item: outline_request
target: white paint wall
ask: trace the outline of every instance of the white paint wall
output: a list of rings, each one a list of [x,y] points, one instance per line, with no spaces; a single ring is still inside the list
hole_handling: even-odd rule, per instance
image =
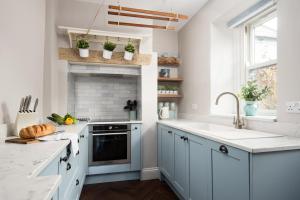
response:
[[[153,30],[153,51],[158,53],[158,55],[160,55],[164,53],[168,53],[170,55],[174,56],[178,56],[178,32],[174,31],[158,30]]]
[[[236,0],[225,1],[219,0],[212,0],[195,15],[192,19],[179,33],[179,53],[184,65],[181,68],[184,79],[183,85],[184,89],[184,98],[181,104],[181,113],[186,117],[207,116],[211,113],[209,109],[214,102],[214,95],[210,89],[220,89],[221,87],[217,79],[216,67],[226,60],[231,55],[225,52],[224,46],[231,47],[226,41],[230,35],[224,34],[223,38],[218,31],[224,32],[220,28],[216,28],[214,23],[221,16],[227,16],[236,8],[241,7],[240,4],[245,2],[249,4],[255,2],[251,0],[244,1]],[[279,123],[275,124],[263,122],[258,122],[252,120],[248,122],[248,127],[255,129],[299,136],[300,128],[295,124],[300,122],[300,114],[289,114],[285,112],[285,103],[288,101],[300,101],[300,92],[299,88],[300,82],[299,76],[300,72],[299,63],[300,41],[299,37],[300,29],[300,24],[295,22],[300,16],[300,1],[294,0],[279,0],[277,8],[278,10],[278,93],[279,100],[278,105],[278,119]],[[220,65],[220,79],[230,81],[227,76],[224,79],[224,68]],[[231,120],[222,120],[216,119],[214,120],[222,123],[231,124]],[[192,107],[193,103],[198,104],[198,109],[193,111]],[[223,50],[224,56],[216,56]],[[227,68],[231,63],[227,62]],[[223,40],[223,44],[219,41]],[[231,101],[229,99],[224,101]],[[216,52],[216,48],[219,48]]]
[[[2,0],[0,8],[0,25],[1,29],[0,34],[0,61],[1,65],[0,70],[0,123],[14,123],[17,111],[19,107],[21,97],[31,94],[34,97],[38,97],[40,100],[39,112],[42,113],[43,83],[44,48],[45,20],[45,0],[28,0],[24,1],[14,0]]]
[[[289,114],[285,112],[286,108],[285,105],[287,101],[300,101],[300,46],[300,23],[297,21],[300,17],[300,0],[279,0],[278,5],[278,98],[278,121],[283,122],[300,123],[300,114]]]

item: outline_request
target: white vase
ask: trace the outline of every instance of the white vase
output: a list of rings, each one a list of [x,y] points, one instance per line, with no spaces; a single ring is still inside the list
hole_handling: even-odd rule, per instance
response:
[[[89,57],[89,49],[85,49],[79,48],[79,53],[80,57],[87,58],[85,57]]]
[[[125,61],[126,60],[130,60],[129,61],[133,59],[133,57],[134,53],[130,53],[132,52],[125,51],[124,56]]]
[[[112,55],[112,51],[109,51],[104,49],[103,52],[103,58],[107,59],[111,59]]]

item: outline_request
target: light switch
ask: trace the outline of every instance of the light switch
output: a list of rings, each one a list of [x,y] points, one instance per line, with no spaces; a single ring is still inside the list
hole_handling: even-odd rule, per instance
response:
[[[300,114],[300,101],[290,101],[292,102],[287,102],[286,105],[286,111],[289,113],[296,113]]]

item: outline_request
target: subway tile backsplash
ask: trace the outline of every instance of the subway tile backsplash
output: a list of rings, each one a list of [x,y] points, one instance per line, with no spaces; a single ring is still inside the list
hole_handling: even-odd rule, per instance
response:
[[[124,111],[123,109],[128,99],[134,100],[138,98],[138,76],[124,76],[92,75],[94,76],[86,75],[75,75],[72,83],[68,84],[74,84],[74,97],[74,108],[73,106],[74,111],[70,110],[69,112],[74,113],[76,117],[89,117],[92,119],[128,119],[128,112]],[[70,99],[72,98],[72,94],[69,94]],[[72,109],[72,105],[68,108]],[[70,89],[73,87],[69,87],[69,91]]]

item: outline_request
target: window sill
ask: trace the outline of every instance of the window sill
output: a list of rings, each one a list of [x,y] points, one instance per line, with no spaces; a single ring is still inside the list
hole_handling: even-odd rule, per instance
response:
[[[277,122],[277,117],[275,116],[261,116],[263,115],[255,116],[246,116],[242,115],[240,116],[247,120],[251,121],[255,121],[272,122]],[[211,117],[228,118],[232,118],[237,115],[234,114],[210,114]]]

